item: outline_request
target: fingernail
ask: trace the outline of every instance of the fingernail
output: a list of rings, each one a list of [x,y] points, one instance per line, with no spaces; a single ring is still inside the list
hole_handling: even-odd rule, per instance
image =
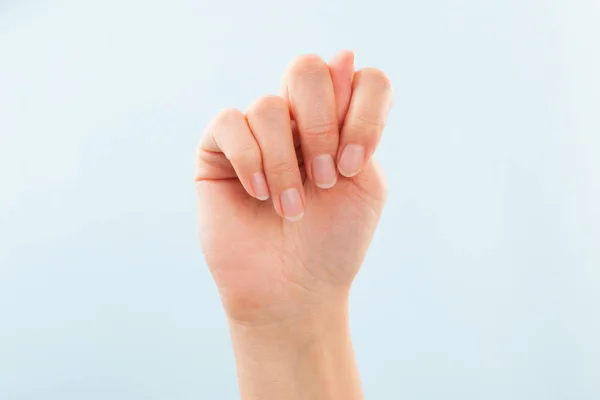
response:
[[[269,191],[264,173],[262,172],[257,172],[253,175],[251,185],[252,185],[252,189],[256,198],[263,201],[269,199]]]
[[[319,188],[326,189],[333,187],[335,185],[337,178],[337,172],[335,168],[334,161],[332,156],[328,154],[324,154],[318,156],[314,158],[313,163],[313,175],[315,183]]]
[[[298,190],[294,188],[291,188],[286,190],[281,193],[281,205],[284,216],[287,220],[292,221],[297,221],[301,219],[303,215],[303,204]]]
[[[338,164],[338,168],[341,174],[347,177],[351,177],[357,174],[360,170],[364,162],[365,154],[365,150],[363,146],[352,144],[348,144],[344,149],[341,156]]]

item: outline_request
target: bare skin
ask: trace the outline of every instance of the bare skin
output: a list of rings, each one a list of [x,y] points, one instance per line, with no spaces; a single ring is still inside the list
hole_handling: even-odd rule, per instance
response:
[[[353,52],[343,51],[327,63],[315,55],[300,56],[291,64],[284,74],[280,96],[262,96],[244,112],[232,109],[224,110],[213,119],[201,138],[196,157],[196,175],[201,243],[206,259],[219,290],[229,320],[236,359],[241,395],[244,400],[269,399],[294,400],[298,399],[357,400],[363,397],[349,334],[347,308],[349,290],[364,258],[385,203],[386,189],[384,177],[372,156],[378,145],[392,102],[392,89],[386,74],[372,67],[355,71]]]

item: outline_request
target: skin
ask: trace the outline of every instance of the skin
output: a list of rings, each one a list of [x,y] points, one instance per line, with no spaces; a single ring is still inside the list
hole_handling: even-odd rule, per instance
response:
[[[351,400],[363,398],[348,329],[348,296],[352,282],[362,263],[384,206],[386,195],[385,179],[373,158],[392,104],[392,90],[389,80],[382,71],[372,68],[354,70],[354,53],[344,50],[327,63],[316,55],[300,56],[284,72],[280,94],[260,97],[244,113],[234,109],[223,110],[210,122],[199,143],[196,160],[196,178],[201,243],[205,257],[217,285],[229,322],[236,360],[241,395],[244,400],[267,399],[338,399]]]

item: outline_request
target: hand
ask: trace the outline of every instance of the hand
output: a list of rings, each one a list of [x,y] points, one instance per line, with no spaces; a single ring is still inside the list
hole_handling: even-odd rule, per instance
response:
[[[354,72],[354,53],[342,52],[327,64],[317,56],[303,56],[294,61],[285,74],[280,96],[265,96],[256,101],[244,114],[234,109],[225,110],[215,117],[202,137],[198,148],[196,173],[201,241],[206,259],[216,282],[229,319],[242,398],[246,400],[281,399],[361,400],[363,396],[349,334],[347,310],[348,291],[364,257],[383,208],[386,192],[383,176],[372,158],[379,141],[392,101],[390,82],[381,71],[369,68]]]
[[[386,194],[384,178],[372,157],[380,139],[392,101],[391,84],[384,73],[374,68],[367,68],[354,72],[354,53],[342,52],[328,64],[318,57],[311,55],[297,58],[284,74],[281,96],[265,96],[254,102],[244,114],[232,108],[219,113],[209,125],[202,137],[197,151],[196,174],[201,241],[205,257],[216,282],[229,319],[249,326],[272,324],[327,312],[328,308],[344,305],[351,284],[364,258],[384,205]]]

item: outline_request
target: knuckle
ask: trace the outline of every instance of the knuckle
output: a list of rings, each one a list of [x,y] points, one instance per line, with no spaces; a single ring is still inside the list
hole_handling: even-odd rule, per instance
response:
[[[361,114],[362,115],[357,115],[349,121],[349,128],[354,131],[360,132],[361,134],[372,135],[378,135],[383,129],[383,122],[377,119]]]
[[[234,108],[227,108],[222,110],[215,116],[214,120],[214,124],[220,125],[223,124],[229,124],[243,118],[243,114],[238,109]]]
[[[358,75],[359,80],[380,90],[388,92],[392,92],[392,85],[391,81],[385,72],[379,69],[372,67],[367,67],[362,69],[358,72],[359,76]]]
[[[224,126],[235,126],[238,122],[244,118],[243,114],[237,109],[233,108],[227,108],[218,112],[207,125],[197,145],[197,153],[204,149],[207,142],[213,140],[215,132],[220,132]]]
[[[300,131],[303,135],[311,137],[316,136],[321,136],[325,135],[336,134],[338,129],[337,122],[335,121],[316,121],[308,124],[304,127],[300,127]]]
[[[258,146],[252,145],[246,145],[237,149],[233,153],[228,156],[229,161],[234,165],[236,165],[249,168],[254,166],[260,164],[260,154]]]
[[[298,57],[293,61],[289,68],[289,73],[292,75],[313,75],[328,72],[328,67],[326,62],[322,58],[317,55],[313,54],[306,54]]]
[[[267,117],[275,115],[279,115],[283,112],[287,112],[287,102],[282,97],[274,95],[265,95],[256,100],[248,109],[247,114],[250,117]]]
[[[385,174],[381,170],[379,166],[378,172],[375,174],[373,194],[376,199],[380,199],[383,204],[388,196],[389,190],[389,186],[387,178]]]
[[[197,160],[201,158],[205,152],[203,143],[205,135],[202,136],[200,140],[197,144],[195,148],[195,156]]]
[[[270,173],[275,174],[273,175],[280,176],[290,174],[294,172],[295,170],[294,165],[288,160],[277,160],[268,167]]]

